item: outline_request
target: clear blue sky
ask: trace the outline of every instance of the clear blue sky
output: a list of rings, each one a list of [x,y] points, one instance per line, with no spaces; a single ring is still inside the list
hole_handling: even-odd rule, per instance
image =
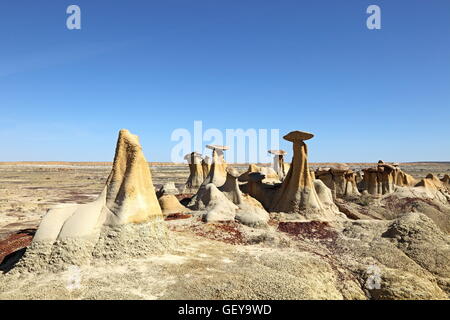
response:
[[[279,128],[283,134],[293,130],[311,131],[317,136],[309,143],[311,161],[359,162],[383,159],[387,161],[450,160],[450,0],[327,0],[197,0],[87,1],[83,0],[33,1],[0,1],[0,161],[42,160],[91,161],[112,161],[118,129],[125,128],[139,135],[148,161],[168,161],[175,142],[170,141],[171,132],[177,128],[192,129],[194,120],[202,120],[204,128]],[[66,27],[66,7],[71,4],[80,5],[82,13],[82,30],[69,31]],[[382,30],[366,29],[366,9],[371,4],[380,5],[382,12]],[[290,143],[283,143],[283,147],[291,151]]]

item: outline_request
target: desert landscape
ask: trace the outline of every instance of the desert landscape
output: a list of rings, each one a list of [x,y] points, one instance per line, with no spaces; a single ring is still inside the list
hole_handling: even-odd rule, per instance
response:
[[[448,299],[450,291],[450,162],[390,163],[376,160],[372,163],[309,163],[306,143],[314,134],[294,130],[283,137],[294,145],[292,150],[267,150],[275,157],[272,164],[227,164],[223,156],[227,146],[208,145],[211,155],[187,154],[185,164],[147,162],[137,137],[123,129],[119,135],[114,163],[77,162],[5,162],[0,164],[0,299]]]

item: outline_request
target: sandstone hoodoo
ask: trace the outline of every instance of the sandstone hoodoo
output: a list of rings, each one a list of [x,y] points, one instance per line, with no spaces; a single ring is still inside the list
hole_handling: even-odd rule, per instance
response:
[[[362,185],[364,189],[368,191],[369,194],[376,195],[381,195],[388,194],[394,192],[395,186],[410,187],[414,186],[417,182],[413,177],[409,175],[404,172],[399,168],[398,164],[394,165],[386,164],[380,159],[377,166],[372,168],[364,169],[363,181]]]
[[[218,189],[221,191],[225,194],[225,196],[235,204],[239,204],[243,202],[242,197],[242,193],[240,189],[237,180],[238,176],[239,178],[239,173],[235,168],[231,167],[227,167],[226,171],[227,173],[226,179],[225,183]]]
[[[262,167],[258,166],[255,164],[250,164],[248,170],[239,176],[239,181],[244,182],[248,182],[249,180],[249,175],[252,173],[260,173],[264,176],[264,180],[263,178],[262,183],[270,184],[274,184],[282,182],[281,181],[278,175],[273,168],[269,167]]]
[[[443,178],[442,177],[441,181],[446,188],[450,191],[450,176],[447,174],[445,174]]]
[[[284,157],[287,153],[286,151],[282,150],[268,150],[268,153],[274,155],[273,166],[273,168],[278,175],[279,179],[282,180],[284,179],[289,169],[289,165],[284,162]]]
[[[432,174],[428,174],[425,178],[419,181],[416,185],[416,187],[423,187],[429,190],[444,191],[446,190],[446,187],[443,182],[434,175]]]
[[[165,195],[175,195],[179,194],[179,190],[176,187],[174,182],[166,182],[156,193],[158,198]]]
[[[307,147],[304,141],[311,139],[314,134],[300,131],[294,131],[284,136],[284,139],[293,143],[293,156],[290,168],[282,184],[275,194],[272,203],[271,211],[278,212],[297,213],[308,219],[335,219],[343,216],[336,207],[333,202],[331,193],[322,182],[315,182],[311,175],[307,159],[308,153]],[[320,191],[320,195],[325,198],[321,199],[316,191],[317,186]]]
[[[223,151],[228,149],[228,146],[207,145],[206,147],[212,150],[212,163],[209,172],[207,176],[202,183],[196,194],[192,198],[188,205],[188,207],[194,210],[202,209],[206,207],[202,204],[202,200],[205,196],[205,192],[212,192],[214,199],[218,198],[215,196],[219,191],[216,192],[215,188],[207,187],[209,184],[213,184],[216,188],[220,187],[225,183],[227,174],[226,171],[227,165],[224,159]],[[210,202],[208,197],[208,203]],[[220,198],[222,196],[217,196]]]
[[[321,179],[327,187],[331,189],[334,198],[339,197],[344,197],[355,196],[359,195],[356,179],[356,174],[345,164],[335,164],[330,168],[318,168],[315,173],[316,178]]]
[[[271,206],[274,193],[279,184],[276,185],[268,183],[264,183],[265,179],[265,175],[260,172],[249,172],[248,175],[248,180],[245,184],[241,184],[240,187],[243,192],[249,195],[259,201],[263,205],[266,210],[269,210]],[[240,175],[239,179],[242,177]]]
[[[166,216],[179,213],[188,213],[191,211],[190,210],[182,205],[176,197],[175,195],[164,195],[158,199],[163,215]]]
[[[190,174],[184,187],[183,192],[188,194],[192,193],[196,193],[198,189],[201,185],[204,180],[202,161],[203,160],[200,153],[195,152],[191,152],[193,153],[187,154],[184,158],[188,162]]]
[[[226,171],[227,165],[224,158],[224,151],[230,148],[226,146],[210,145],[205,146],[212,150],[212,161],[210,169],[208,174],[202,184],[202,185],[206,185],[212,183],[218,187],[222,186],[225,182],[226,178]]]
[[[40,218],[23,224],[11,223],[7,225],[14,234],[3,241],[4,229],[0,224],[0,298],[39,299],[141,298],[180,299],[440,299],[448,299],[450,272],[449,251],[450,203],[448,166],[439,170],[436,163],[429,167],[433,173],[418,181],[402,171],[398,164],[379,163],[365,173],[365,181],[361,181],[352,169],[361,165],[331,164],[313,171],[308,162],[308,151],[305,141],[312,138],[312,134],[296,131],[286,134],[285,139],[293,143],[292,163],[283,181],[272,167],[251,164],[244,175],[223,161],[223,146],[211,146],[214,160],[207,177],[193,197],[189,194],[179,194],[176,186],[183,185],[188,177],[186,166],[161,164],[150,169],[142,151],[137,137],[124,130],[119,135],[113,167],[80,169],[81,165],[63,171],[39,167],[30,177],[29,168],[16,170],[14,175],[0,167],[0,178],[14,177],[11,190],[27,189],[27,198],[37,178],[55,173],[47,187],[48,203],[66,201],[66,191],[77,178],[77,189],[101,195],[94,201],[82,198],[87,204],[62,204],[50,210],[43,218],[33,241],[34,225]],[[190,188],[203,177],[199,153],[190,153],[186,159],[197,166],[189,175],[188,183]],[[30,183],[17,186],[17,176],[27,170]],[[357,182],[366,182],[373,195],[366,192],[358,195]],[[408,164],[408,172],[417,172],[422,177],[424,164],[420,163],[414,170],[414,164]],[[81,280],[80,288],[72,288],[74,275]],[[373,276],[378,276],[378,287],[374,287]],[[156,194],[152,183],[162,186]],[[55,191],[54,180],[62,187]],[[26,212],[21,206],[20,220]],[[68,175],[64,180],[55,180],[62,175]],[[16,237],[25,231],[27,237]],[[1,196],[9,196],[0,188]],[[366,185],[358,186],[362,192]]]
[[[193,199],[191,206],[193,210],[204,210],[206,211],[202,219],[207,222],[220,222],[237,220],[244,224],[254,227],[264,226],[269,219],[269,215],[264,209],[261,203],[247,194],[243,194],[239,187],[238,178],[239,174],[237,170],[231,167],[226,168],[227,175],[225,183],[219,189],[212,183],[210,183],[200,189]]]
[[[201,165],[202,165],[203,179],[203,180],[206,179],[206,178],[209,173],[211,165],[211,158],[209,156],[205,156],[202,160]]]
[[[235,168],[229,167],[227,169],[227,178],[225,184],[218,189],[223,192],[228,199],[238,206],[235,218],[242,223],[252,226],[257,226],[264,225],[269,219],[269,215],[259,201],[247,194],[243,194],[238,183],[239,172]]]
[[[61,205],[52,209],[44,216],[31,245],[23,258],[19,263],[19,267],[25,268],[30,270],[49,267],[55,267],[70,264],[78,265],[88,263],[95,257],[126,257],[130,255],[142,255],[163,250],[168,244],[167,230],[163,224],[162,212],[156,196],[149,167],[143,153],[137,136],[133,135],[128,130],[120,130],[113,166],[103,191],[95,201],[87,204]],[[134,244],[135,248],[129,246],[130,242]]]

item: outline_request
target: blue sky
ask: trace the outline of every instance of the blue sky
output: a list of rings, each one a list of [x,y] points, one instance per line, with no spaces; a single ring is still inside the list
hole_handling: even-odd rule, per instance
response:
[[[193,121],[202,120],[204,128],[257,128],[278,128],[282,134],[296,129],[313,132],[315,136],[309,143],[310,160],[315,162],[410,161],[431,160],[450,161],[450,0],[370,0],[307,0],[241,0],[61,1],[30,1],[17,0],[0,2],[0,161],[108,161],[112,160],[118,129],[125,128],[139,135],[148,161],[168,161],[175,143],[169,139],[176,128],[193,129]],[[72,3],[81,7],[82,30],[66,29],[66,9]],[[382,30],[368,30],[366,8],[372,4],[380,5],[382,15]],[[283,142],[281,146],[290,152],[291,144]]]

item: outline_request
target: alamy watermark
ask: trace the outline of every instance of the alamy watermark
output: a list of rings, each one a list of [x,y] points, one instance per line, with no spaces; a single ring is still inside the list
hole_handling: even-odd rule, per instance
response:
[[[67,29],[72,30],[81,30],[81,8],[77,5],[72,4],[67,7],[66,12],[69,15],[66,20],[66,25]],[[377,30],[381,29],[381,8],[377,5],[371,5],[366,9],[366,13],[371,15],[366,19],[366,25],[369,30]]]
[[[66,286],[67,290],[71,291],[73,290],[80,289],[81,287],[81,271],[79,267],[74,265],[70,265],[67,270],[66,277],[67,275],[66,282]]]
[[[365,283],[365,287],[369,290],[380,289],[381,287],[381,271],[379,267],[375,265],[371,265],[367,268],[366,272],[367,278]]]
[[[179,128],[174,130],[171,135],[171,140],[177,144],[171,149],[171,162],[178,163],[184,162],[184,155],[195,151],[207,155],[211,155],[211,150],[206,148],[206,145],[224,145],[229,147],[224,156],[226,161],[232,163],[268,163],[273,161],[272,156],[268,154],[268,150],[279,149],[280,143],[280,129],[260,129],[250,128],[244,129],[240,128],[234,129],[226,129],[222,131],[216,128],[209,128],[205,129],[202,121],[194,121],[192,130],[184,128]]]
[[[72,30],[80,30],[81,28],[81,10],[79,6],[77,5],[71,5],[67,7],[66,12],[66,13],[71,15],[67,17],[66,24],[67,29]]]
[[[379,6],[377,5],[371,5],[366,9],[367,14],[370,14],[366,21],[367,28],[370,30],[377,30],[381,29],[381,10]]]

